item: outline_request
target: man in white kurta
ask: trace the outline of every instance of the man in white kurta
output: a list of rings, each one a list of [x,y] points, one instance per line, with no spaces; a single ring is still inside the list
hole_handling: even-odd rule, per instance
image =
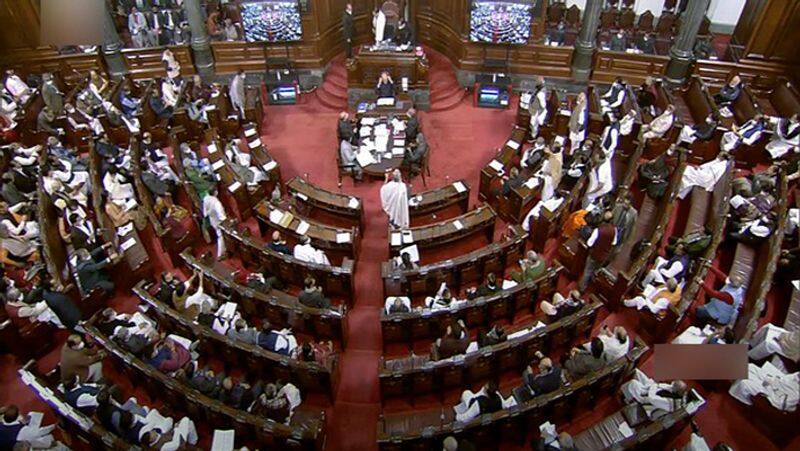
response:
[[[746,405],[752,405],[752,396],[764,395],[774,408],[789,412],[797,411],[798,397],[800,390],[800,372],[786,374],[770,362],[766,362],[761,368],[751,362],[748,366],[748,377],[734,382],[729,390],[729,394]]]
[[[204,218],[208,221],[208,223],[214,230],[217,236],[217,259],[222,259],[226,252],[226,248],[223,234],[220,225],[227,219],[227,215],[223,206],[217,195],[216,187],[211,192],[204,197],[202,203],[202,210]]]
[[[386,173],[386,180],[380,191],[381,204],[383,209],[389,217],[390,225],[395,228],[407,228],[410,222],[409,218],[408,201],[408,188],[402,180],[401,174],[399,170],[395,170],[392,174]]]
[[[246,75],[242,69],[232,78],[229,88],[229,95],[231,103],[233,106],[241,116],[243,119],[244,115],[245,93],[245,79]]]
[[[633,379],[625,383],[621,388],[625,401],[629,403],[632,401],[642,404],[649,418],[654,418],[658,416],[658,412],[671,412],[679,408],[685,404],[685,400],[688,389],[686,385],[683,381],[677,380],[670,384],[664,383],[657,383],[637,368],[635,371]],[[663,396],[669,394],[669,397]]]
[[[602,154],[589,175],[589,182],[585,199],[583,205],[584,208],[594,203],[595,200],[614,190],[614,181],[612,171],[611,159],[605,158]]]
[[[302,261],[320,264],[330,265],[329,259],[323,251],[317,249],[312,246],[310,238],[306,236],[302,236],[299,243],[294,248],[293,253],[294,257]]]
[[[649,124],[645,126],[645,130],[642,137],[646,140],[657,138],[662,138],[671,128],[674,122],[674,111],[675,107],[673,105],[669,105],[662,114],[655,118]]]
[[[682,199],[690,192],[693,187],[699,186],[709,192],[713,191],[717,183],[725,173],[727,169],[729,156],[726,152],[721,152],[715,159],[699,166],[687,166],[684,171],[681,182],[679,197]]]
[[[375,44],[382,42],[384,39],[384,34],[386,22],[386,17],[382,10],[378,9],[374,14],[373,21],[373,27],[375,31]]]
[[[775,126],[772,140],[767,144],[766,149],[774,160],[782,157],[791,150],[800,146],[800,115],[796,114],[789,119],[783,118],[778,121]]]
[[[762,360],[767,358],[776,353],[796,362],[800,357],[800,331],[792,331],[767,323],[758,330],[749,341],[750,349],[748,353],[749,358],[753,360]]]
[[[18,105],[25,104],[31,95],[31,90],[27,84],[17,75],[15,74],[13,70],[9,70],[6,72],[7,76],[5,82],[5,89],[14,99]]]

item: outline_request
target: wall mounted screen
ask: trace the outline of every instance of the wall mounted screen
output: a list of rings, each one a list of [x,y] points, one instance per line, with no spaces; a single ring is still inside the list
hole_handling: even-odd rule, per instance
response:
[[[529,0],[507,1],[489,1],[473,0],[470,19],[470,40],[474,42],[482,42],[502,44],[526,44],[530,36],[533,3]]]
[[[299,41],[302,37],[302,28],[300,12],[297,1],[259,0],[255,1],[246,1],[241,4],[242,23],[246,41],[251,42],[265,41],[270,42],[276,42]]]

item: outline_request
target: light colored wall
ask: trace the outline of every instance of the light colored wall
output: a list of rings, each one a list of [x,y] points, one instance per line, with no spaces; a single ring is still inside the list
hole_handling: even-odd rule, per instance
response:
[[[725,33],[732,33],[738,20],[746,1],[747,0],[711,0],[709,8],[709,17],[712,22],[712,30],[716,32]],[[635,5],[635,11],[637,15],[649,10],[657,17],[662,13],[664,0],[638,0]],[[567,0],[567,6],[576,5],[583,10],[585,8],[586,0]]]

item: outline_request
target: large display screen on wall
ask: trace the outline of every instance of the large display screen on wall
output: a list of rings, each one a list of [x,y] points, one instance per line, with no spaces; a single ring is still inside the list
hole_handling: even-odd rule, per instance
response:
[[[530,0],[487,1],[479,0],[473,0],[470,19],[470,40],[474,42],[482,42],[502,44],[525,44],[529,40],[534,1]]]
[[[241,7],[242,23],[246,41],[251,42],[265,41],[270,42],[300,41],[302,37],[302,30],[301,17],[297,0],[254,0],[242,2]]]

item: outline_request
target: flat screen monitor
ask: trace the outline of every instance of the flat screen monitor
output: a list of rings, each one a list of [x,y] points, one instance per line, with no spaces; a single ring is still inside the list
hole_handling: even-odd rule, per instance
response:
[[[241,5],[242,24],[245,35],[245,40],[249,42],[280,42],[299,41],[302,37],[302,28],[301,17],[297,0],[245,0]]]
[[[474,42],[481,42],[501,44],[525,44],[529,39],[534,2],[529,0],[486,1],[480,0],[473,0],[470,19],[470,40]]]

